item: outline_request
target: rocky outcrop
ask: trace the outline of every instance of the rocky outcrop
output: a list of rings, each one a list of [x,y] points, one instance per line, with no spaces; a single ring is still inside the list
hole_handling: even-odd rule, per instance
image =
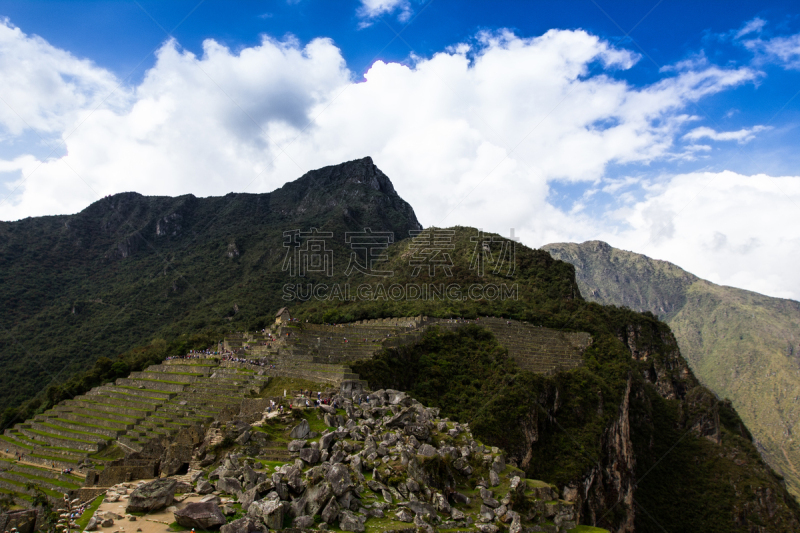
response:
[[[138,512],[149,512],[164,508],[172,504],[178,482],[173,478],[163,478],[138,486],[131,494],[126,511],[129,513]]]
[[[247,517],[236,522],[236,530],[253,531],[262,527],[277,531],[290,521],[294,529],[307,529],[321,522],[344,531],[364,532],[372,519],[394,517],[428,533],[438,529],[475,529],[489,532],[512,526],[516,533],[546,527],[555,532],[566,532],[579,522],[579,505],[559,498],[558,489],[545,483],[526,481],[523,471],[508,463],[501,449],[484,447],[472,437],[469,426],[439,418],[439,409],[426,407],[399,391],[380,390],[352,399],[335,397],[347,414],[338,428],[327,430],[315,440],[294,437],[313,435],[305,418],[299,423],[291,423],[291,413],[272,421],[284,428],[291,439],[287,447],[296,459],[274,469],[253,468],[254,462],[235,452],[229,452],[220,465],[209,474],[209,480],[198,479],[197,488],[213,482],[218,491],[237,496]],[[481,496],[476,507],[463,492],[476,489]],[[621,438],[628,438],[626,427],[620,426]]]
[[[197,502],[188,504],[182,508],[174,512],[174,516],[177,523],[183,527],[197,529],[206,530],[215,529],[225,524],[226,520],[218,505],[212,502]]]

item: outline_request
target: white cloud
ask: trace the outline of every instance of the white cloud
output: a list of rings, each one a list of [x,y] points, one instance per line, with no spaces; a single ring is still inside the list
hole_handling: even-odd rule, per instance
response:
[[[369,26],[372,19],[398,11],[398,20],[405,21],[409,19],[413,12],[409,0],[361,0],[361,5],[357,11],[358,16],[364,19],[361,24],[362,27]]]
[[[690,140],[697,140],[705,138],[717,141],[736,141],[743,144],[755,138],[755,134],[770,128],[762,125],[757,125],[751,128],[744,128],[738,131],[718,132],[708,127],[699,127],[692,130],[683,136],[683,139]]]
[[[781,65],[789,69],[800,69],[800,33],[786,37],[776,37],[767,40],[759,39],[753,39],[744,42],[745,46],[756,54],[757,60],[764,62],[773,62]]]
[[[0,78],[4,80],[3,94],[15,94],[26,123],[1,122],[9,139],[30,128],[65,138],[67,153],[61,158],[43,159],[26,151],[0,161],[0,173],[20,190],[0,207],[0,219],[80,211],[99,196],[130,190],[152,195],[223,195],[231,191],[267,192],[311,169],[369,155],[385,171],[425,225],[471,225],[506,234],[512,226],[527,245],[602,237],[615,244],[674,261],[698,274],[775,294],[800,294],[800,287],[774,281],[791,278],[785,265],[795,264],[793,234],[774,229],[793,227],[784,213],[797,212],[778,195],[757,189],[773,183],[792,184],[796,178],[747,177],[722,173],[708,189],[699,189],[696,202],[707,210],[683,208],[707,174],[689,174],[648,184],[635,176],[614,181],[604,175],[609,164],[655,162],[670,157],[692,117],[686,112],[694,101],[756,79],[759,73],[747,68],[722,68],[701,60],[676,66],[651,85],[636,88],[613,77],[614,71],[632,68],[639,56],[582,31],[552,31],[527,40],[506,32],[479,35],[476,44],[456,44],[430,58],[418,58],[412,66],[377,61],[357,84],[333,41],[319,38],[305,45],[266,38],[259,45],[234,52],[211,40],[204,42],[202,57],[192,55],[170,40],[159,50],[155,64],[136,87],[121,87],[116,100],[103,102],[103,90],[117,85],[113,75],[8,25],[1,29]],[[552,180],[594,183],[626,206],[610,219],[592,219],[589,193],[568,213],[546,202]],[[763,223],[747,224],[742,213],[768,217]],[[24,77],[12,75],[20,62],[31,66]],[[775,252],[780,261],[765,263],[762,254]],[[54,101],[43,96],[51,92],[66,95]],[[778,201],[776,212],[765,207]]]
[[[761,174],[748,176],[725,171],[682,174],[671,178],[650,192],[645,199],[618,211],[616,215],[630,227],[622,232],[607,232],[605,237],[612,245],[670,261],[693,273],[716,283],[735,286],[775,296],[798,299],[800,295],[800,280],[797,276],[796,266],[800,260],[800,227],[793,221],[800,206],[800,176],[774,177]]]
[[[739,30],[734,34],[734,38],[738,39],[746,35],[753,33],[759,33],[763,28],[766,24],[766,21],[758,17],[756,17],[749,21]]]
[[[0,141],[19,134],[30,127],[44,135],[56,132],[60,133],[83,117],[93,108],[101,103],[109,109],[127,102],[126,93],[115,90],[117,83],[113,75],[97,67],[90,61],[76,58],[67,52],[56,48],[37,36],[27,36],[5,19],[0,19],[0,70],[3,82],[0,86],[0,127],[3,131]]]

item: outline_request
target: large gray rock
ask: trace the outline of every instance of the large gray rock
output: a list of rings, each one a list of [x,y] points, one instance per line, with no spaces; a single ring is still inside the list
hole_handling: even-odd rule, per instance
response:
[[[314,523],[314,517],[306,515],[304,516],[299,516],[293,519],[292,524],[293,527],[299,529],[307,529],[312,527]]]
[[[392,417],[387,421],[385,425],[390,428],[395,427],[404,427],[408,424],[413,422],[415,417],[415,412],[410,408],[406,408],[396,415]]]
[[[197,493],[202,495],[209,494],[214,491],[214,486],[206,480],[201,480],[197,485],[195,489]]]
[[[296,426],[291,430],[290,437],[293,439],[303,439],[307,438],[310,432],[310,427],[308,421],[304,419]]]
[[[339,521],[339,526],[342,531],[348,531],[362,533],[365,531],[365,527],[366,517],[357,515],[347,510],[345,510],[340,512]]]
[[[331,485],[334,493],[338,497],[339,497],[353,487],[351,476],[346,465],[340,464],[336,464],[331,467],[326,476],[326,478]]]
[[[304,448],[306,443],[306,440],[300,439],[296,439],[298,440],[293,440],[289,443],[288,447],[288,451],[293,452],[297,452]]]
[[[223,477],[218,480],[216,484],[216,489],[225,493],[230,494],[238,494],[242,492],[242,488],[241,484],[238,479],[230,477]]]
[[[98,525],[98,521],[96,517],[92,516],[89,520],[85,529],[85,531],[94,531],[96,530]]]
[[[201,529],[206,530],[215,529],[225,524],[226,520],[218,505],[210,502],[197,502],[189,504],[173,513],[176,521],[180,525],[187,528]]]
[[[335,497],[332,497],[328,503],[324,508],[321,514],[321,518],[325,523],[332,524],[338,517],[340,513],[340,507]]]
[[[318,463],[321,457],[321,454],[319,450],[314,448],[305,448],[300,450],[299,456],[301,460],[308,464],[312,465]]]
[[[435,448],[429,444],[425,443],[417,449],[417,454],[421,455],[425,457],[434,457],[437,453]]]
[[[142,512],[146,513],[164,508],[172,504],[174,497],[177,481],[172,478],[162,478],[139,486],[131,493],[126,510],[127,513],[138,512]]]
[[[315,515],[320,512],[333,494],[332,486],[326,481],[324,481],[307,489],[307,494],[308,498],[307,502],[306,511],[311,515]],[[327,521],[327,523],[333,523]]]
[[[405,434],[410,436],[414,436],[417,440],[425,441],[430,438],[430,430],[426,425],[422,424],[407,424],[404,429]]]
[[[335,433],[332,432],[322,435],[319,440],[319,446],[320,450],[328,450],[335,440]]]
[[[289,487],[294,493],[298,494],[302,492],[305,488],[306,484],[302,477],[300,469],[295,466],[289,468],[286,474],[287,483]]]
[[[252,503],[248,510],[248,515],[252,517],[261,519],[269,529],[278,530],[283,529],[283,525],[284,507],[281,501],[273,499],[266,499]]]
[[[220,533],[267,533],[268,531],[267,527],[260,521],[247,516],[241,518],[224,525],[220,529]]]

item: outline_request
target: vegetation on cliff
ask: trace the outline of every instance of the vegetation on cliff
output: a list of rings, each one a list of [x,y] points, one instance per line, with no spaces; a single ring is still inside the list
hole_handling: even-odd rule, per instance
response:
[[[683,355],[700,381],[721,397],[728,398],[753,434],[759,448],[769,464],[785,477],[789,489],[796,497],[800,496],[800,449],[794,439],[794,427],[800,415],[796,401],[800,393],[800,302],[770,297],[739,289],[717,285],[701,279],[668,262],[655,260],[643,255],[616,249],[597,240],[581,244],[567,243],[547,245],[543,248],[556,258],[574,264],[579,288],[586,299],[607,305],[625,306],[635,310],[653,312],[665,320],[674,333]]]

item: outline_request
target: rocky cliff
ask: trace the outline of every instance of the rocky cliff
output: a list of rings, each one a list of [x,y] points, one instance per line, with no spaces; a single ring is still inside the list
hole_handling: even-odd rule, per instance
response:
[[[663,318],[674,332],[683,355],[700,381],[720,397],[728,398],[753,434],[755,442],[770,465],[786,479],[788,488],[796,496],[800,495],[800,449],[794,439],[793,430],[799,415],[795,401],[800,395],[800,366],[798,356],[800,341],[796,333],[800,327],[800,303],[715,284],[701,279],[668,262],[655,260],[642,255],[616,249],[598,240],[580,244],[553,244],[543,247],[555,257],[573,264],[581,292],[588,300],[607,305],[625,306],[635,310],[651,312]]]

